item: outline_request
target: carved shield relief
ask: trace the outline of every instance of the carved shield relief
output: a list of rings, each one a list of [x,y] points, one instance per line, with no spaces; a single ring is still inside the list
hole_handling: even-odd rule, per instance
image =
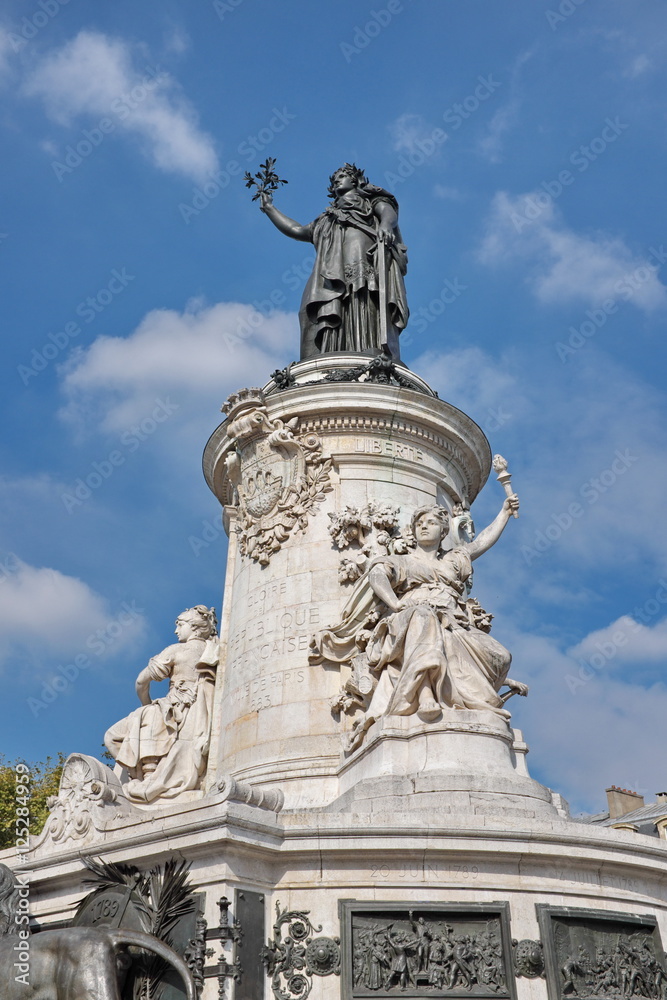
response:
[[[230,477],[235,481],[238,500],[240,549],[242,554],[262,564],[268,564],[272,554],[280,549],[295,529],[306,530],[309,516],[317,505],[332,488],[330,477],[332,460],[323,458],[320,437],[311,433],[297,437],[298,416],[285,423],[279,419],[270,420],[261,390],[246,390],[246,395],[230,403],[227,436],[234,448],[228,455],[227,466]]]
[[[304,464],[300,451],[296,447],[292,449],[292,455],[284,447],[280,448],[270,444],[268,436],[249,442],[241,453],[241,482],[238,488],[239,498],[248,514],[256,523],[274,512],[286,488],[297,481],[299,474],[303,474]]]

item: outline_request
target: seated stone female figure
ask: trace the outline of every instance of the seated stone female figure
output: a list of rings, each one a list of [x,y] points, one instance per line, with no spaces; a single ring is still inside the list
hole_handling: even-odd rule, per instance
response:
[[[370,634],[364,637],[367,667],[378,680],[365,713],[355,722],[350,747],[357,745],[370,725],[381,716],[418,714],[425,722],[438,718],[443,708],[490,711],[504,719],[511,717],[498,690],[505,684],[514,693],[527,694],[527,686],[507,678],[512,655],[496,640],[476,624],[466,603],[466,585],[472,573],[472,562],[490,548],[500,536],[513,512],[518,509],[518,498],[514,495],[506,498],[496,519],[472,541],[462,543],[443,554],[440,547],[449,529],[449,514],[443,507],[422,507],[413,514],[412,526],[416,547],[410,554],[382,556],[374,560],[348,601],[339,625],[314,637],[312,659],[344,663],[359,655],[359,636],[372,609],[386,609]]]
[[[108,729],[104,742],[112,756],[126,771],[131,779],[123,787],[124,794],[133,801],[147,803],[160,798],[171,798],[198,787],[207,761],[213,690],[218,657],[215,611],[200,605],[182,612],[176,621],[177,642],[153,657],[137,677],[136,688],[142,706]],[[151,700],[150,684],[168,678],[170,682],[167,696]]]

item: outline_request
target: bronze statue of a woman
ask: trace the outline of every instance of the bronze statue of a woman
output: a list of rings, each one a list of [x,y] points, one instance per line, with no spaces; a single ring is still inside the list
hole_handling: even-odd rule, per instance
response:
[[[394,360],[399,358],[398,334],[406,327],[409,314],[403,278],[407,270],[407,252],[398,227],[398,205],[395,197],[382,188],[369,183],[363,172],[353,164],[346,163],[331,176],[329,192],[334,200],[316,220],[304,226],[287,217],[274,206],[271,193],[265,190],[260,193],[260,208],[281,232],[294,239],[314,243],[317,254],[313,271],[305,288],[300,311],[301,339],[301,360],[332,352],[352,352],[376,355],[386,344]]]

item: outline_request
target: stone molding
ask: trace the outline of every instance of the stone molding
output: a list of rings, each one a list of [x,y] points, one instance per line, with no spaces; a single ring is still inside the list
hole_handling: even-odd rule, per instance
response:
[[[392,439],[399,437],[439,453],[453,464],[464,495],[451,497],[468,507],[484,485],[491,469],[491,450],[485,435],[471,418],[447,402],[411,390],[380,385],[352,384],[297,385],[288,391],[264,397],[269,420],[280,420],[286,424],[298,416],[299,434],[314,433],[322,437],[327,448],[332,435],[364,434],[387,435]],[[230,447],[226,421],[213,432],[204,450],[203,467],[207,483],[224,507],[234,503],[234,490],[224,463]],[[369,457],[345,452],[344,461],[358,461]],[[392,456],[392,462],[409,469],[409,460]],[[428,478],[430,470],[424,465],[420,472]]]

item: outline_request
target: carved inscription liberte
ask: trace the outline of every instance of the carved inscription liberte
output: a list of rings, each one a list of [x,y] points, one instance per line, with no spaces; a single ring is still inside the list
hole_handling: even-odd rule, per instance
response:
[[[424,454],[422,450],[406,444],[402,444],[391,440],[383,440],[375,438],[355,438],[354,448],[355,452],[359,452],[373,454],[383,454],[390,457],[406,459],[415,462],[420,463],[424,463]]]

